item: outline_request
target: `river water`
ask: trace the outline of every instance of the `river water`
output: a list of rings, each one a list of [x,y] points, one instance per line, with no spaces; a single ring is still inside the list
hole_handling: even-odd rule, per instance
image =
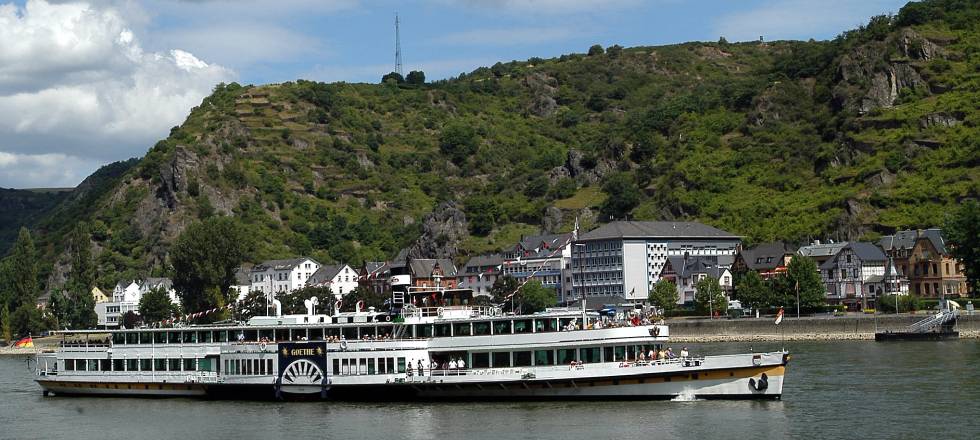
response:
[[[794,342],[785,344],[792,354],[782,401],[714,401],[471,403],[362,403],[213,401],[186,399],[43,397],[26,368],[24,358],[0,357],[0,438],[87,439],[205,438],[216,439],[283,438],[493,440],[526,438],[533,439],[759,438],[842,439],[887,438],[980,439],[980,342],[972,340],[940,342]],[[697,354],[719,354],[780,349],[781,344],[724,343],[688,346]]]

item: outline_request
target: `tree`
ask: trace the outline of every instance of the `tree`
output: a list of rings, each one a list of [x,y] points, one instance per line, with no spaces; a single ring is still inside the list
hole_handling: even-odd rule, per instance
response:
[[[679,295],[675,284],[667,279],[661,279],[655,284],[653,289],[649,292],[648,301],[663,311],[663,315],[666,316],[676,308],[679,300]]]
[[[35,304],[24,302],[15,311],[11,319],[12,328],[13,332],[21,336],[38,334],[44,327],[44,323],[42,313]]]
[[[980,293],[980,203],[974,200],[964,202],[946,221],[943,232],[950,244],[952,254],[964,267],[964,271],[967,278],[968,291],[974,296]]]
[[[91,244],[90,237],[85,223],[80,223],[72,230],[70,255],[71,267],[65,287],[61,297],[57,299],[60,304],[54,305],[56,298],[52,297],[54,315],[57,319],[59,326],[66,328],[82,329],[95,327],[98,319],[94,309],[95,303],[91,290],[95,284],[95,270],[91,255]]]
[[[485,195],[476,194],[470,196],[464,200],[470,230],[474,235],[485,236],[494,229],[499,213],[499,209],[493,198]]]
[[[591,46],[588,51],[588,56],[595,56],[604,54],[605,52],[602,46],[598,44],[594,44],[596,45]]]
[[[760,309],[772,305],[772,296],[770,288],[757,272],[753,271],[749,271],[736,283],[735,294],[737,298],[743,306],[753,309]]]
[[[353,311],[358,301],[364,301],[364,306],[365,310],[370,307],[374,307],[378,311],[386,309],[389,298],[387,294],[377,292],[372,289],[363,287],[358,287],[344,296],[343,303],[346,308]]]
[[[921,307],[919,296],[906,294],[902,295],[890,294],[880,298],[875,307],[878,311],[892,313],[905,313],[911,311],[919,310]],[[898,305],[898,311],[896,312],[896,302]]]
[[[457,165],[461,165],[471,156],[477,152],[478,148],[478,138],[475,130],[470,126],[461,122],[453,122],[446,125],[442,130],[439,137],[439,143],[440,151],[445,155],[449,157],[451,161]]]
[[[70,300],[65,292],[61,290],[56,290],[52,292],[49,301],[49,308],[56,320],[59,328],[68,328],[68,326],[71,321],[72,310],[73,308]]]
[[[13,300],[18,306],[27,303],[35,307],[38,293],[38,256],[29,232],[26,228],[22,227],[19,232],[18,237],[11,252],[10,273],[13,291]]]
[[[608,178],[601,188],[607,197],[600,207],[600,212],[608,218],[623,218],[639,205],[641,198],[641,194],[634,180],[632,174],[625,172],[620,172],[614,174]]]
[[[787,271],[778,284],[786,303],[795,307],[798,288],[801,310],[812,310],[825,304],[825,287],[820,277],[816,263],[811,258],[797,255],[793,257],[788,266]]]
[[[265,293],[260,291],[254,290],[256,291],[251,291],[240,301],[236,303],[236,319],[240,321],[246,321],[255,316],[264,316],[267,312],[267,298]]]
[[[406,79],[406,83],[414,85],[423,85],[425,82],[425,75],[423,71],[412,71],[408,73]]]
[[[397,84],[401,84],[405,82],[405,80],[402,75],[396,72],[392,72],[385,74],[382,78],[381,83],[387,83],[392,82]]]
[[[7,304],[3,304],[0,310],[0,332],[3,339],[6,343],[10,343],[13,335],[12,328],[11,315]]]
[[[510,300],[506,297],[519,289],[519,283],[515,278],[509,275],[505,275],[496,279],[490,290],[491,298],[492,296],[494,304],[502,304],[506,302],[509,306]]]
[[[166,289],[160,288],[155,288],[145,293],[141,298],[139,304],[139,313],[145,322],[150,323],[162,321],[171,317],[174,313],[174,305]]]
[[[719,284],[717,279],[712,277],[706,277],[696,282],[695,287],[696,291],[695,296],[695,303],[697,311],[702,314],[717,313],[724,314],[727,308],[727,299]]]
[[[173,286],[180,298],[185,311],[189,313],[215,308],[221,309],[234,300],[235,293],[229,288],[235,282],[235,271],[250,255],[253,244],[251,236],[236,219],[229,217],[213,217],[190,226],[178,237],[172,248],[170,257],[173,270]],[[218,320],[223,319],[222,312],[207,318]]]
[[[520,294],[521,313],[528,314],[543,311],[548,307],[554,307],[557,303],[557,294],[555,289],[546,288],[537,280],[531,280],[520,288]]]
[[[122,327],[128,329],[133,329],[139,327],[143,321],[141,316],[136,313],[132,311],[128,311],[122,315]]]

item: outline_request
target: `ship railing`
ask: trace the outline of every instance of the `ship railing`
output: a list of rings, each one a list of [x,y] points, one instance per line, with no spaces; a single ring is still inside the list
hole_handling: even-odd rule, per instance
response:
[[[420,307],[408,305],[404,308],[402,314],[405,317],[423,318],[434,317],[451,317],[455,318],[470,317],[468,318],[501,316],[501,308],[489,306],[452,306],[430,307]]]

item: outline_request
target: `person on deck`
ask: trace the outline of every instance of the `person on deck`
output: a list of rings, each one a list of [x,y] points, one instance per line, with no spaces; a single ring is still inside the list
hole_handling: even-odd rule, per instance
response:
[[[689,357],[688,347],[683,347],[680,353],[681,358],[685,358]]]

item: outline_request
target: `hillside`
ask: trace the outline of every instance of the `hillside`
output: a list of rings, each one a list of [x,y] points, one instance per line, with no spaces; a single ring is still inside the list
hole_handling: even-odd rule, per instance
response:
[[[65,190],[57,189],[14,189],[0,188],[0,255],[6,254],[16,238],[19,228],[26,225],[31,226],[34,221],[43,216],[64,199],[70,189]]]
[[[745,236],[746,241],[872,238],[899,228],[940,225],[946,208],[980,192],[980,93],[980,12],[973,1],[935,0],[907,6],[895,17],[874,17],[868,25],[828,42],[692,43],[655,47],[591,49],[589,53],[498,64],[453,79],[421,85],[294,82],[262,86],[222,85],[138,162],[116,167],[97,189],[63,202],[37,224],[53,287],[63,282],[66,265],[64,237],[78,220],[92,228],[100,285],[111,286],[118,279],[166,271],[167,246],[186,225],[212,215],[236,215],[260,241],[254,260],[303,254],[325,261],[385,260],[407,245],[415,255],[460,257],[509,245],[523,233],[545,230],[569,230],[577,215],[587,227],[612,216],[646,219],[695,219]]]

